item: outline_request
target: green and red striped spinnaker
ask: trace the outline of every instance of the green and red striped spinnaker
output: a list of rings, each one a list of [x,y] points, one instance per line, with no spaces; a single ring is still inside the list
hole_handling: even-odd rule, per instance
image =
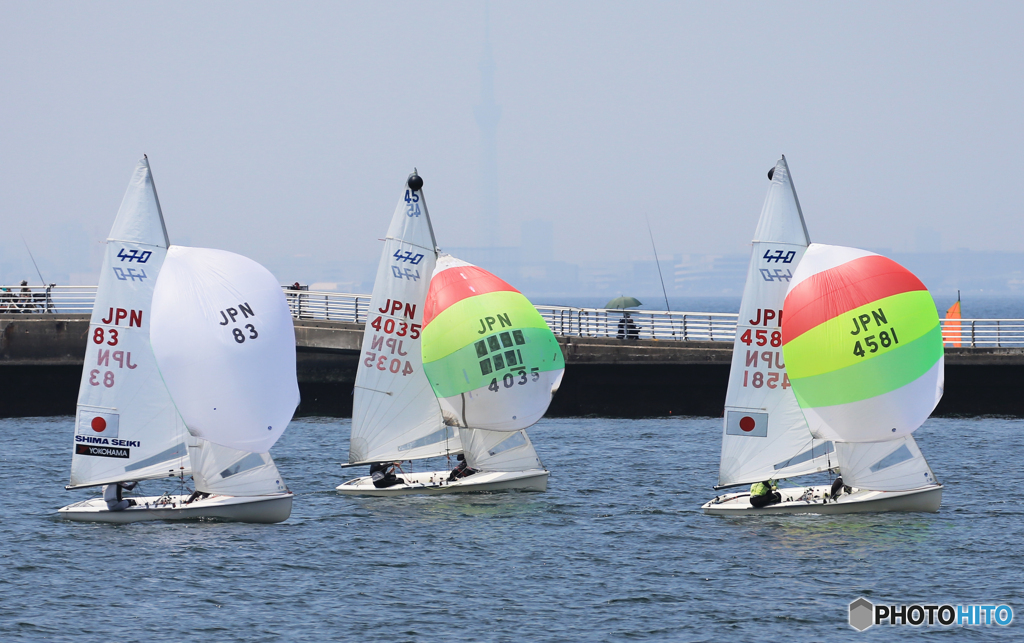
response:
[[[783,306],[782,337],[784,358],[792,387],[814,436],[848,442],[869,442],[887,440],[912,433],[925,421],[941,397],[943,384],[943,346],[938,316],[934,301],[922,282],[908,270],[888,258],[862,250],[811,243],[794,274]]]
[[[558,342],[537,310],[521,293],[492,273],[443,254],[437,261],[425,303],[422,354],[424,370],[447,419],[465,427],[509,431],[527,428],[544,415],[564,372],[564,360]]]

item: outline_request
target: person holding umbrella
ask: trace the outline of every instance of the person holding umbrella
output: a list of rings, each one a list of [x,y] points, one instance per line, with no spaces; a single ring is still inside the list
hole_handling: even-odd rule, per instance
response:
[[[619,309],[623,310],[623,315],[618,324],[618,332],[616,336],[619,339],[637,340],[639,335],[639,326],[635,324],[630,315],[625,309],[642,305],[640,301],[633,297],[620,296],[610,301],[606,305],[606,309]]]

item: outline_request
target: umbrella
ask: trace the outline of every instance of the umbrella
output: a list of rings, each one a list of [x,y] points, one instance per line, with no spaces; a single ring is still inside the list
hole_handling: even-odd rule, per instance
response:
[[[642,302],[633,297],[619,296],[608,302],[605,307],[607,309],[623,309],[642,305]]]

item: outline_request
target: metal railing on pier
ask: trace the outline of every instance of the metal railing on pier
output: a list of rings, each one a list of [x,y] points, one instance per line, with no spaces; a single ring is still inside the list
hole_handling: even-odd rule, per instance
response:
[[[694,341],[734,341],[738,316],[734,313],[710,313],[582,308],[563,306],[537,305],[537,309],[555,334],[565,336]],[[56,314],[65,313],[91,314],[96,294],[96,286],[52,286],[31,288],[24,292],[21,286],[2,286],[0,292],[0,313]],[[366,323],[371,295],[302,290],[283,287],[292,316],[297,319]],[[965,347],[1024,347],[1024,319],[963,319],[959,320],[942,320],[944,340],[948,348],[958,343]]]
[[[0,313],[92,313],[96,293],[96,286],[62,286],[51,285],[44,287],[0,286]]]
[[[700,341],[734,341],[737,323],[737,313],[707,313],[609,309],[598,309],[537,305],[537,309],[556,335],[588,337],[607,337],[623,339],[642,339]]]

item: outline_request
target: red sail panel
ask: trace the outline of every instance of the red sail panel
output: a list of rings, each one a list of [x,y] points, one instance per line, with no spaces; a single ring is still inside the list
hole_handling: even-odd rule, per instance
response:
[[[432,320],[449,307],[462,300],[471,297],[492,292],[503,291],[519,292],[518,290],[489,272],[476,266],[462,265],[443,270],[433,276],[424,309],[424,326],[430,324]]]
[[[795,287],[786,297],[784,307],[786,323],[783,328],[783,344],[789,342],[822,323],[849,311],[883,298],[911,291],[926,290],[924,284],[909,271],[890,259],[876,254],[853,260],[809,277]]]

